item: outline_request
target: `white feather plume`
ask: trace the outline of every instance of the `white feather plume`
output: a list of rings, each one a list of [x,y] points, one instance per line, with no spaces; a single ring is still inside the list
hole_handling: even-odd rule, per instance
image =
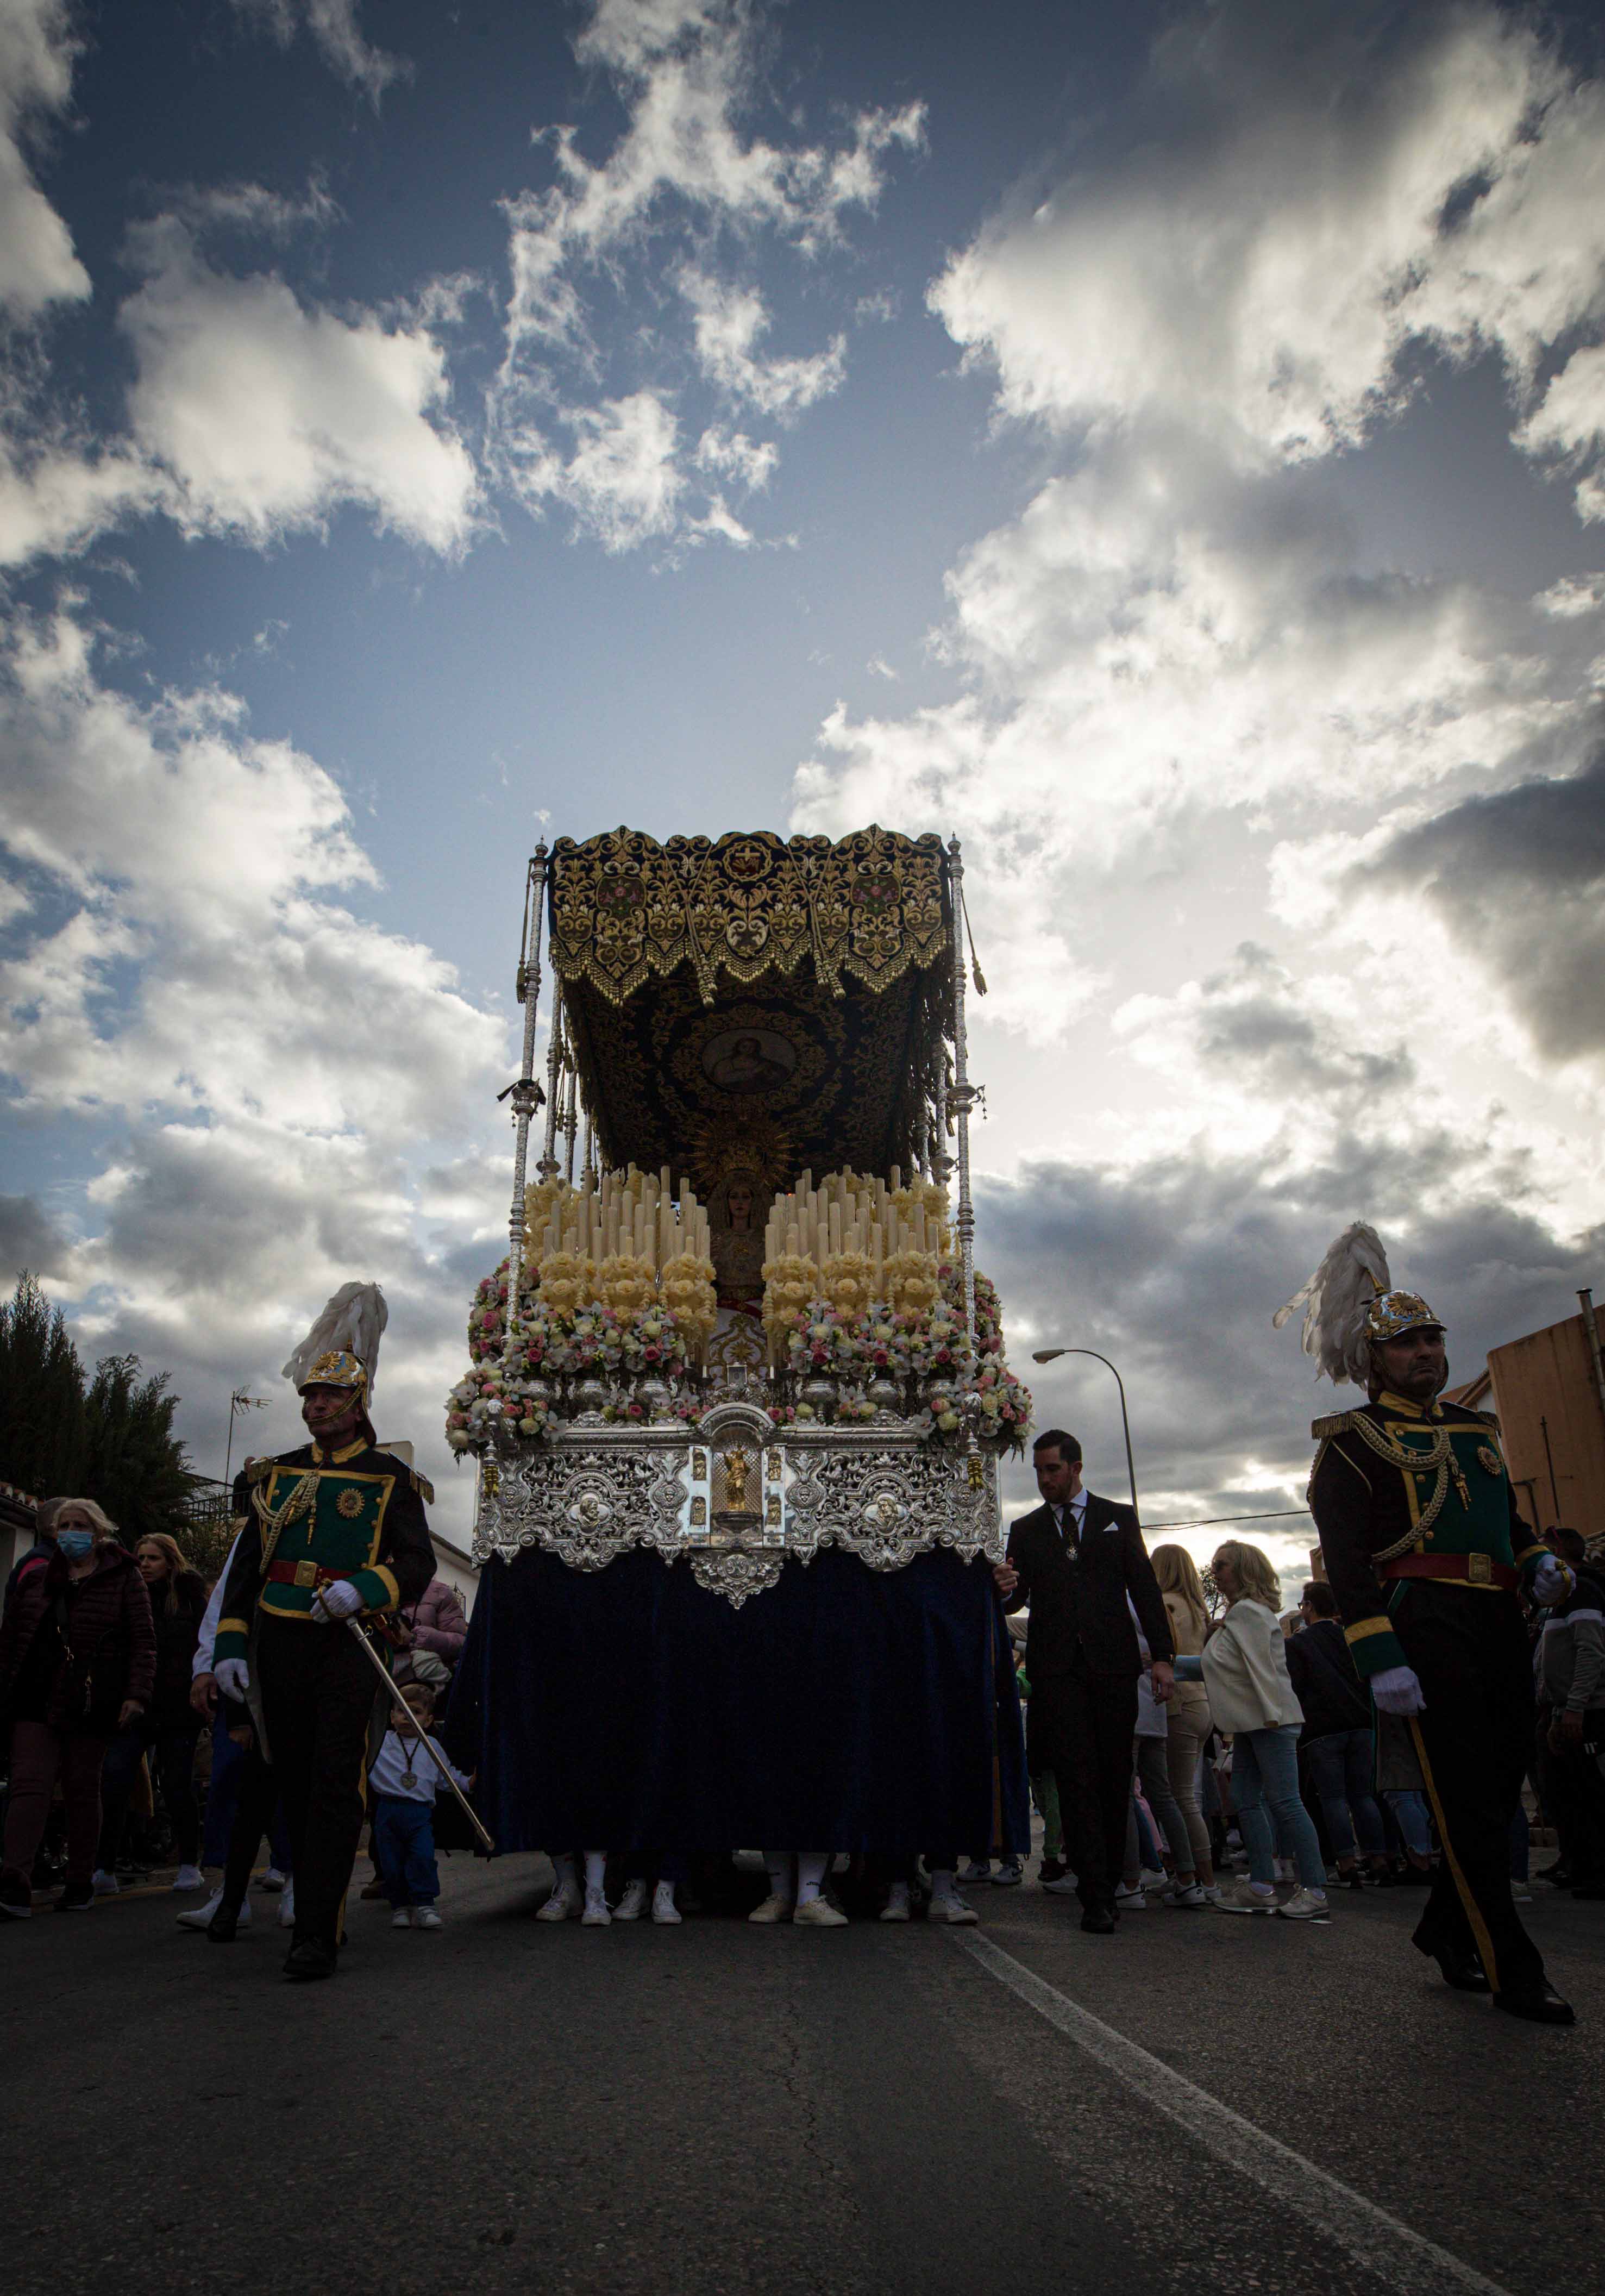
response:
[[[1273,1315],[1273,1326],[1279,1330],[1301,1306],[1305,1310],[1302,1334],[1303,1351],[1316,1358],[1318,1370],[1337,1383],[1348,1380],[1363,1386],[1369,1382],[1369,1344],[1365,1331],[1366,1313],[1373,1298],[1391,1288],[1387,1253],[1377,1231],[1364,1222],[1355,1222],[1332,1243],[1316,1271],[1297,1294]]]
[[[343,1285],[331,1298],[307,1333],[283,1367],[283,1375],[299,1388],[314,1361],[323,1353],[343,1349],[356,1356],[367,1372],[367,1390],[370,1399],[373,1392],[381,1337],[388,1323],[388,1308],[379,1284],[351,1282]]]

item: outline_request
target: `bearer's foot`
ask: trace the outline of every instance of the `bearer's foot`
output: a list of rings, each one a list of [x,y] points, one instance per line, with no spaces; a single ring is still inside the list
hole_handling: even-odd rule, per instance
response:
[[[567,1880],[559,1883],[535,1916],[542,1922],[561,1922],[577,1915],[582,1912],[583,1894],[577,1880]]]
[[[679,1925],[684,1918],[676,1904],[675,1886],[672,1882],[660,1881],[654,1890],[651,1908],[651,1920],[657,1925]]]
[[[581,1923],[585,1926],[602,1926],[610,1925],[613,1918],[602,1890],[587,1889],[585,1893]]]
[[[846,1926],[848,1918],[830,1903],[829,1899],[821,1894],[798,1903],[791,1915],[793,1925],[827,1927]]]
[[[883,1923],[908,1923],[911,1918],[911,1901],[909,1886],[905,1883],[897,1883],[891,1886],[886,1906],[878,1917]]]
[[[330,1978],[336,1972],[337,1955],[335,1947],[322,1939],[306,1939],[293,1944],[283,1965],[283,1973],[291,1978],[310,1980]]]
[[[793,1917],[793,1900],[788,1896],[776,1892],[773,1892],[748,1915],[748,1921],[754,1924],[772,1924],[790,1922]]]
[[[647,1900],[647,1885],[644,1879],[638,1878],[629,1882],[613,1914],[613,1918],[618,1921],[632,1923],[639,1920],[646,1909]]]
[[[978,1925],[979,1918],[976,1911],[954,1892],[945,1896],[933,1896],[928,1908],[928,1920],[934,1923],[954,1925]]]
[[[293,1930],[295,1923],[295,1896],[293,1880],[287,1882],[280,1900],[277,1918],[279,1926],[283,1929]]]

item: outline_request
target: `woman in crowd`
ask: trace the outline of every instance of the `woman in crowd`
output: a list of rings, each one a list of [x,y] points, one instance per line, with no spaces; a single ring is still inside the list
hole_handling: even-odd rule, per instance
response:
[[[1301,1597],[1302,1629],[1286,1642],[1289,1674],[1305,1717],[1301,1750],[1314,1792],[1318,1796],[1337,1869],[1350,1889],[1375,1886],[1390,1874],[1383,1821],[1373,1791],[1374,1746],[1371,1699],[1361,1684],[1338,1619],[1337,1602],[1329,1586],[1313,1580]]]
[[[1202,1751],[1213,1727],[1208,1697],[1202,1683],[1177,1678],[1171,1699],[1164,1710],[1167,1724],[1167,1762],[1170,1792],[1180,1813],[1191,1856],[1195,1898],[1182,1887],[1182,1869],[1190,1862],[1180,1839],[1171,1844],[1178,1869],[1178,1890],[1167,1895],[1166,1902],[1188,1905],[1214,1902],[1216,1898],[1209,1830],[1200,1804]],[[1176,1655],[1200,1658],[1209,1620],[1197,1565],[1184,1548],[1172,1543],[1157,1547],[1151,1557],[1170,1623]]]
[[[1298,1795],[1298,1748],[1304,1717],[1290,1683],[1278,1613],[1280,1581],[1265,1552],[1245,1541],[1223,1542],[1211,1564],[1216,1585],[1230,1607],[1205,1644],[1200,1665],[1216,1727],[1232,1738],[1232,1789],[1242,1837],[1249,1856],[1249,1879],[1222,1893],[1216,1904],[1224,1913],[1275,1915],[1290,1920],[1324,1922],[1329,1918],[1324,1868],[1315,1829]],[[1299,1887],[1285,1904],[1277,1904],[1274,1889],[1275,1842],[1278,1836],[1293,1855]],[[1177,1675],[1191,1676],[1192,1661],[1178,1664]]]
[[[180,1893],[201,1888],[199,1811],[193,1786],[194,1756],[202,1719],[191,1704],[192,1673],[201,1619],[208,1604],[205,1581],[187,1563],[175,1538],[159,1532],[140,1539],[134,1557],[151,1603],[157,1648],[155,1683],[150,1704],[127,1729],[119,1729],[108,1749],[102,1780],[102,1818],[97,1870],[92,1885],[100,1895],[117,1891],[116,1871],[129,1802],[142,1755],[149,1755],[153,1779],[160,1785],[172,1832],[179,1872],[172,1887]]]
[[[94,1905],[92,1881],[101,1824],[100,1776],[108,1741],[144,1712],[152,1694],[158,1657],[150,1601],[135,1562],[117,1541],[115,1526],[94,1502],[74,1498],[59,1505],[54,1518],[55,1552],[46,1563],[20,1578],[0,1628],[0,1713],[11,1732],[11,1784],[0,1878],[0,1914],[20,1920],[32,1911],[31,1872],[59,1775],[69,1829],[67,1877],[56,1910],[84,1910]]]

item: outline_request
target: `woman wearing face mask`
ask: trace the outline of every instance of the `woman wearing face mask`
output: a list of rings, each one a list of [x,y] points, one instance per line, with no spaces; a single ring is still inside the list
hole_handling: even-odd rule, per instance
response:
[[[116,1870],[129,1801],[142,1754],[147,1754],[162,1792],[179,1865],[174,1889],[182,1892],[200,1889],[203,1879],[197,1863],[200,1822],[192,1780],[195,1747],[202,1719],[190,1703],[192,1663],[208,1595],[204,1581],[187,1563],[175,1538],[159,1532],[140,1539],[134,1558],[151,1603],[158,1654],[153,1693],[146,1710],[114,1736],[107,1752],[102,1780],[102,1817],[97,1869],[92,1881],[96,1894],[114,1894],[118,1887]]]
[[[92,1881],[101,1821],[100,1778],[108,1741],[145,1712],[154,1686],[157,1650],[150,1600],[134,1559],[117,1543],[116,1528],[94,1502],[75,1498],[60,1503],[54,1515],[55,1553],[47,1564],[20,1580],[0,1629],[0,1724],[11,1732],[11,1786],[0,1878],[0,1915],[20,1920],[32,1912],[30,1874],[59,1775],[69,1824],[67,1879],[57,1910],[84,1910],[94,1905]]]

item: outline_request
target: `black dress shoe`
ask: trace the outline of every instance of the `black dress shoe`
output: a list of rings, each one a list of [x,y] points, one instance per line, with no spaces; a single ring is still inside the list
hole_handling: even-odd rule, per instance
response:
[[[221,1944],[235,1941],[239,1924],[240,1909],[221,1903],[207,1924],[206,1933],[210,1940]]]
[[[1489,1982],[1478,1955],[1475,1951],[1445,1948],[1435,1955],[1445,1984],[1454,1989],[1485,1994],[1490,1991]]]
[[[1572,2026],[1576,2021],[1574,2010],[1546,1982],[1536,1988],[1523,1991],[1503,1991],[1494,1996],[1494,2006],[1508,2013],[1528,2021],[1560,2026]]]
[[[321,1939],[303,1939],[293,1944],[283,1965],[283,1974],[299,1979],[321,1979],[332,1977],[335,1973],[337,1958],[335,1948]]]
[[[1095,1905],[1085,1908],[1081,1918],[1080,1926],[1084,1931],[1095,1934],[1112,1934],[1116,1928],[1116,1915],[1113,1908],[1103,1905]]]

